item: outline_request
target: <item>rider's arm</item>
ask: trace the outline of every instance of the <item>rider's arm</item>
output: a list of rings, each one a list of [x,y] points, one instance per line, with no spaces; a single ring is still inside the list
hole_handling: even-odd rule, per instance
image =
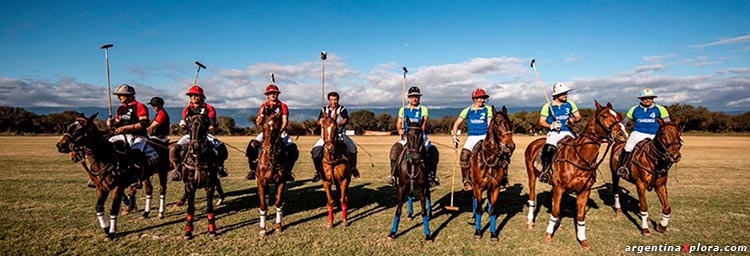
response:
[[[396,125],[399,136],[403,136],[404,132],[403,127],[403,118],[401,117],[400,116],[397,120]]]
[[[282,115],[282,122],[281,131],[285,131],[286,127],[287,127],[287,123],[288,119],[287,115]]]
[[[550,128],[550,126],[551,124],[546,121],[547,117],[545,116],[540,116],[538,124],[543,127],[546,128]]]
[[[465,119],[459,116],[454,123],[452,129],[452,133],[453,137],[455,137],[457,136],[457,132],[460,125],[464,120]]]
[[[573,123],[580,121],[582,118],[581,113],[577,111],[573,113],[572,117],[567,120],[566,122]]]

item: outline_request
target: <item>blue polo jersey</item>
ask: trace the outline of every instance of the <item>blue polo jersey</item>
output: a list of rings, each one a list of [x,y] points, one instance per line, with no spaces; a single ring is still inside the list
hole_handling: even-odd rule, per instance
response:
[[[467,128],[469,136],[476,135],[485,135],[487,131],[488,127],[488,123],[492,116],[492,112],[489,106],[485,106],[476,109],[469,106],[461,111],[458,116],[466,120]]]
[[[560,121],[562,125],[560,131],[570,131],[569,127],[566,125],[566,121],[572,116],[572,114],[578,111],[576,104],[573,101],[569,100],[564,103],[559,105],[552,105],[550,108],[550,103],[546,103],[541,110],[540,115],[546,118],[547,123],[552,123],[556,120]],[[554,116],[550,115],[550,109]]]
[[[657,116],[663,119],[669,116],[668,112],[666,108],[660,105],[654,103],[649,107],[643,107],[642,105],[638,104],[630,108],[626,115],[629,118],[633,120],[634,124],[633,130],[636,131],[649,134],[656,134],[659,128],[659,124],[656,120]]]
[[[422,116],[429,116],[427,107],[420,105],[421,106],[413,107],[405,106],[399,109],[398,116],[403,119],[403,130],[407,130],[409,122],[416,122],[421,124]]]

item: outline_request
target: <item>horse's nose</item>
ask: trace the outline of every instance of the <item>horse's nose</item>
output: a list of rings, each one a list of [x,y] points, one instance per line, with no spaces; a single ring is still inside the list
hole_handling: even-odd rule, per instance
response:
[[[681,153],[678,152],[677,154],[673,156],[673,162],[677,163],[678,162],[681,160]]]
[[[58,152],[62,153],[66,153],[70,152],[67,147],[64,146],[64,143],[62,143],[58,142],[57,144],[56,142],[56,146],[58,150]]]

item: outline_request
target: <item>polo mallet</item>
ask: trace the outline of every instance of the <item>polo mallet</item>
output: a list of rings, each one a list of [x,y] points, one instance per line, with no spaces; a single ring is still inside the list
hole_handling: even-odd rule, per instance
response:
[[[198,66],[196,74],[192,85],[194,86],[196,85],[200,70],[202,69],[206,69],[206,66],[204,65],[200,62],[196,60],[194,63],[195,64]]]
[[[550,106],[550,114],[552,115],[553,119],[557,120],[555,116],[553,111],[551,111],[551,102],[549,98],[543,85],[543,83],[536,68],[535,63],[535,59],[532,59],[530,65],[533,69],[535,72],[537,79],[538,82],[541,88],[546,99],[546,101]]]
[[[322,81],[321,100],[321,105],[324,106],[325,106],[325,66],[327,58],[327,52],[325,51],[321,51],[320,54],[320,58],[322,61]]]
[[[406,84],[406,75],[408,72],[407,68],[405,66],[403,67],[402,68],[404,72],[403,75],[402,92],[402,108],[404,108],[405,104]]]
[[[107,86],[108,86],[107,91],[108,112],[108,117],[111,118],[112,116],[112,106],[111,95],[110,76],[108,60],[108,48],[113,47],[113,44],[109,43],[111,44],[104,44],[100,46],[100,49],[104,49],[105,57],[106,72]]]
[[[458,149],[454,147],[454,151],[456,155],[456,159],[454,163],[452,174],[451,185],[451,190],[450,205],[448,206],[444,206],[444,209],[450,211],[457,211],[460,209],[456,206],[454,206],[454,191],[455,177],[456,167],[459,163],[459,158]]]
[[[269,76],[270,80],[272,84],[275,84],[275,77],[273,73],[270,73]]]

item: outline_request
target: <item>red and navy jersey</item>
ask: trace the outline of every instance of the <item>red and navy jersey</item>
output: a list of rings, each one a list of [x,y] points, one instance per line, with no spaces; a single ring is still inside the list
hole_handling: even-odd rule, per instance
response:
[[[168,113],[162,108],[158,110],[157,111],[153,121],[159,123],[159,124],[156,128],[152,130],[151,135],[151,136],[160,137],[165,137],[169,134],[169,130],[170,120]]]
[[[117,107],[115,114],[114,121],[114,126],[115,128],[127,125],[130,125],[138,123],[142,120],[148,120],[148,108],[143,104],[137,100],[133,100],[133,101],[123,104]],[[142,125],[141,129],[135,130],[131,134],[146,136],[146,127]]]
[[[274,101],[266,101],[260,105],[258,112],[258,116],[262,115],[263,110],[266,106],[270,108],[273,112],[280,113],[281,116],[288,116],[288,109],[287,105],[283,102],[282,102],[278,100]]]
[[[200,104],[195,104],[191,102],[183,109],[182,114],[182,121],[188,116],[197,115],[203,115],[210,120],[212,126],[216,126],[217,120],[216,114],[215,110],[213,106],[204,102],[198,103]]]

